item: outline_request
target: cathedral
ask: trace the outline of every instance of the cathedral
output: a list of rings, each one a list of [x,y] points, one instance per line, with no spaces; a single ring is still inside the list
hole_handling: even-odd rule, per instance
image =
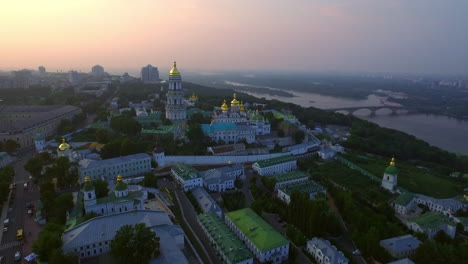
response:
[[[394,192],[395,189],[397,185],[398,171],[398,170],[395,165],[395,158],[392,158],[390,163],[388,167],[385,169],[381,184],[382,187],[392,192]]]
[[[181,127],[185,127],[187,117],[186,112],[186,106],[184,96],[182,89],[182,80],[181,75],[177,68],[175,60],[173,66],[169,73],[169,81],[168,79],[169,86],[167,94],[166,111],[166,118],[170,120],[174,125],[180,125]]]

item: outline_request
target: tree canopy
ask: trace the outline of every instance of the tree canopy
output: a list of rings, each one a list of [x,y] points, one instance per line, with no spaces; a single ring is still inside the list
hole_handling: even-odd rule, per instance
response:
[[[111,244],[111,253],[119,264],[137,264],[148,263],[153,258],[160,254],[159,247],[159,238],[150,228],[146,227],[144,223],[133,225],[124,225],[118,230]]]

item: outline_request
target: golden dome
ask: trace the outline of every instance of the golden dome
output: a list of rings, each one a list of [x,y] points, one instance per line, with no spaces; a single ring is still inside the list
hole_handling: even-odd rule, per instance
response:
[[[240,110],[240,112],[245,112],[245,110],[243,102],[241,100],[239,108]]]
[[[235,98],[237,97],[235,92],[233,95],[233,100],[231,102],[231,107],[234,106],[239,106],[239,101]]]
[[[190,97],[189,99],[192,100],[197,100],[198,98],[198,96],[193,93]]]
[[[221,108],[223,112],[227,112],[229,109],[228,105],[227,104],[225,99],[221,107]]]
[[[392,157],[391,161],[389,165],[391,166],[389,167],[395,167],[395,159],[396,158]]]
[[[176,65],[176,61],[174,61],[173,66],[169,73],[170,76],[176,76],[180,75],[180,73],[177,68]]]
[[[62,142],[58,147],[59,150],[62,151],[67,150],[65,149],[70,149],[70,145],[66,143],[65,138],[64,139],[63,137]]]
[[[120,173],[117,177],[117,182],[120,183],[123,181],[123,177]]]
[[[91,180],[92,179],[88,176],[86,176],[85,179],[85,183],[89,183]]]

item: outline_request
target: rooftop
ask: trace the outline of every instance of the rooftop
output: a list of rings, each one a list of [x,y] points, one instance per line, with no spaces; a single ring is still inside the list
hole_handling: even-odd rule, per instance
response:
[[[135,160],[147,159],[151,159],[152,158],[148,155],[144,153],[136,153],[138,154],[133,154],[131,155],[118,157],[114,158],[95,161],[88,162],[84,162],[80,163],[80,166],[84,169],[91,169],[99,167],[109,166],[116,165],[127,162]]]
[[[307,194],[319,192],[324,191],[326,188],[319,184],[311,180],[307,180],[307,181],[296,182],[279,187],[279,190],[289,195],[294,191],[298,191],[302,193],[307,193]]]
[[[172,167],[171,171],[184,180],[188,180],[196,178],[199,178],[200,176],[199,172],[191,166],[186,164],[181,163],[177,163],[176,165]]]
[[[439,213],[433,212],[427,212],[427,213],[418,217],[411,219],[412,222],[414,222],[424,229],[433,229],[437,228],[441,225],[445,224],[453,226],[454,224],[448,220],[445,216]]]
[[[380,245],[388,251],[395,255],[397,255],[400,253],[405,252],[409,250],[413,250],[417,249],[422,242],[415,237],[411,235],[407,234],[407,235],[400,236],[386,239],[380,241]]]
[[[321,238],[315,237],[313,238],[307,242],[307,245],[315,245],[315,247],[321,251],[323,255],[327,256],[330,264],[336,264],[340,262],[341,260],[341,263],[348,263],[348,259],[344,256],[342,252],[340,251],[327,240]]]
[[[404,206],[408,205],[415,197],[415,195],[409,192],[404,192],[397,197],[394,202],[395,203],[399,205]]]
[[[166,134],[173,133],[173,134],[177,132],[178,129],[179,131],[179,126],[175,125],[160,125],[156,128],[158,129],[143,129],[142,128],[141,133],[146,134]]]
[[[129,191],[128,196],[119,197],[115,196],[115,192],[111,192],[108,196],[102,197],[97,199],[97,204],[116,203],[120,202],[121,201],[126,201],[133,200],[142,196],[144,194],[140,191],[136,191],[134,192],[130,192]]]
[[[218,247],[223,253],[229,261],[231,263],[236,263],[241,262],[245,260],[253,258],[253,256],[243,243],[228,227],[216,214],[212,213],[199,214],[198,219],[201,224],[214,240]]]
[[[294,156],[292,155],[284,155],[286,156],[281,156],[269,159],[257,161],[256,164],[258,164],[259,167],[262,168],[268,167],[288,162],[295,160],[296,160]]]
[[[192,189],[192,194],[201,208],[203,212],[210,212],[217,213],[221,214],[222,212],[221,208],[219,206],[212,197],[208,194],[204,188],[200,187],[196,187]]]
[[[244,235],[262,252],[266,251],[285,245],[289,244],[289,242],[285,237],[275,230],[272,226],[267,223],[258,215],[250,208],[243,209],[231,212],[225,214],[227,218],[231,220]]]
[[[277,183],[301,178],[308,178],[308,176],[305,172],[299,171],[293,171],[289,172],[283,173],[273,175],[273,176],[271,177],[275,179]]]
[[[210,134],[220,130],[233,130],[237,129],[237,125],[234,123],[214,123],[209,125],[207,124],[201,124],[201,126],[203,133],[208,134]]]

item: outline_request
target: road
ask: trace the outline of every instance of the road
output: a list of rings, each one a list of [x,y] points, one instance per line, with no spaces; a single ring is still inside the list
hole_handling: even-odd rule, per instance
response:
[[[32,240],[36,238],[40,228],[37,223],[33,222],[33,217],[27,214],[26,203],[34,203],[37,209],[37,202],[39,199],[39,192],[37,186],[32,186],[29,177],[29,173],[24,169],[24,165],[32,156],[35,151],[31,148],[19,153],[17,159],[13,165],[15,172],[13,182],[16,183],[16,187],[12,192],[9,206],[13,210],[5,216],[10,220],[8,227],[8,231],[3,233],[0,248],[0,255],[5,257],[4,263],[15,263],[14,258],[15,251],[20,251],[22,259],[27,255],[31,253]],[[19,242],[16,238],[16,233],[18,229],[24,229],[24,240]],[[23,184],[28,180],[28,188],[24,189]],[[5,215],[2,215],[2,223],[4,219]],[[32,235],[28,235],[30,231]],[[24,243],[24,248],[21,244]]]

